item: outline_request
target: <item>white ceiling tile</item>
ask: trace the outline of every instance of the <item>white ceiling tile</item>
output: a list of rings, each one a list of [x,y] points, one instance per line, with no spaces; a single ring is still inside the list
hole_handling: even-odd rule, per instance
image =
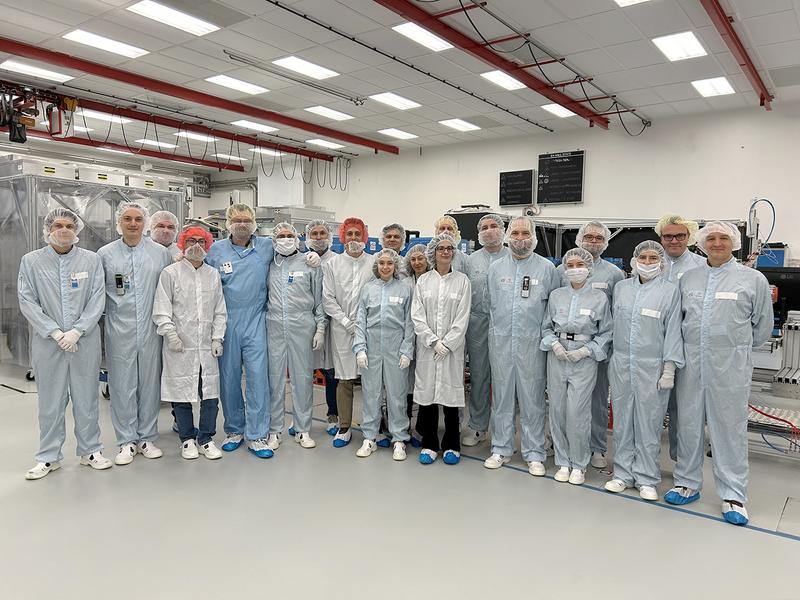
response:
[[[400,63],[392,62],[380,66],[379,69],[404,81],[410,84],[418,85],[431,81],[431,78],[427,75],[417,71]]]
[[[629,69],[666,63],[666,60],[664,56],[650,40],[640,40],[632,42],[607,47],[607,51],[615,57],[624,67]]]
[[[222,50],[227,49],[238,52],[244,55],[259,61],[268,62],[272,60],[286,55],[290,53],[281,48],[266,44],[232,30],[228,29],[208,34],[204,36],[209,42],[213,42],[221,47],[220,52],[216,57],[224,60],[226,56]],[[272,40],[272,38],[266,38]]]
[[[725,51],[728,51],[727,45],[722,40],[719,33],[714,26],[709,26],[707,27],[697,28],[693,31],[708,54],[713,54]],[[690,61],[694,59],[686,59]]]
[[[34,15],[38,18],[45,18],[74,26],[76,26],[90,19],[93,13],[88,14],[82,11],[79,3],[75,1],[74,6],[68,8],[40,0],[27,0],[22,3],[14,3],[13,6],[17,7],[21,10]],[[7,18],[7,14],[3,14],[3,18]],[[107,10],[111,7],[106,6]]]
[[[394,62],[390,59],[385,57],[374,51],[364,47],[348,39],[341,39],[329,43],[324,46],[354,59],[366,65],[375,66]]]
[[[106,31],[106,27],[113,26],[115,30],[125,29],[158,39],[169,44],[180,44],[196,39],[194,35],[126,10],[118,10],[104,14],[102,19],[92,21],[101,27],[100,31]]]
[[[279,27],[317,43],[322,44],[340,39],[340,36],[312,22],[295,15],[291,12],[282,10],[278,8],[263,16],[262,19],[275,26]],[[268,4],[262,1],[262,5]]]
[[[145,62],[162,69],[175,72],[186,76],[191,79],[208,77],[210,72],[209,69],[188,64],[186,62],[162,55],[157,53],[142,56],[134,60],[130,60],[124,68],[130,71],[132,66],[139,62]]]
[[[671,70],[678,77],[684,81],[691,81],[700,79],[720,76],[724,74],[723,69],[714,55],[709,55],[688,60],[678,61],[670,64]]]
[[[747,103],[741,94],[732,94],[728,95],[706,98],[705,100],[712,108],[714,110],[728,110],[732,109],[743,108],[747,106]]]
[[[125,42],[149,51],[153,52],[169,46],[174,43],[152,35],[149,29],[145,28],[138,29],[119,24],[116,20],[112,21],[104,18],[105,19],[95,19],[84,25],[83,28],[94,33]],[[107,17],[114,17],[116,13],[109,13]]]
[[[609,0],[550,0],[550,3],[559,11],[571,19],[575,19],[590,15],[609,11],[613,9],[616,5]]]
[[[728,0],[733,9],[733,14],[738,18],[743,19],[793,9],[793,4],[792,0]]]
[[[643,113],[646,113],[647,117],[653,120],[657,123],[659,119],[661,119],[676,115],[678,113],[668,104],[655,105],[647,106]]]
[[[297,56],[304,59],[342,74],[346,74],[363,69],[367,66],[363,63],[324,46],[318,46],[298,53]],[[326,80],[331,83],[335,83],[336,78]]]
[[[709,110],[709,106],[704,99],[700,98],[695,99],[685,100],[671,103],[671,106],[680,114],[690,114],[694,113],[705,112]]]
[[[756,45],[779,43],[800,39],[800,27],[797,13],[793,10],[786,11],[750,18],[744,21],[744,28],[751,41]]]
[[[412,100],[424,106],[429,106],[444,101],[443,97],[431,91],[423,89],[418,86],[407,86],[394,89],[392,91],[401,96]],[[418,109],[410,109],[414,111]]]
[[[435,81],[428,82],[430,83],[423,84],[419,87],[435,93],[447,99],[455,100],[465,97],[464,93],[445,84]]]
[[[597,49],[567,56],[567,63],[584,73],[591,75],[598,75],[610,72],[618,71],[622,66],[619,61],[606,50],[602,49]],[[539,72],[535,69],[529,69],[528,71],[535,75]]]
[[[761,46],[757,49],[765,68],[772,68],[790,66],[800,64],[800,40]]]
[[[682,80],[673,68],[673,64],[662,64],[632,69],[628,72],[638,79],[642,81],[648,86],[652,86],[663,85],[671,83],[676,83]]]
[[[370,67],[349,74],[354,78],[359,79],[371,85],[374,91],[369,92],[372,94],[386,90],[392,90],[396,88],[403,87],[407,85],[405,81],[386,72],[379,69]]]
[[[343,5],[385,26],[390,27],[401,23],[406,20],[392,11],[379,5],[372,0],[336,0],[336,4]]]
[[[280,9],[272,5],[268,4],[262,0],[215,0],[219,3],[227,6],[245,14],[252,16],[256,16],[265,14],[269,12],[276,12]],[[291,4],[291,2],[286,2],[287,4]]]
[[[428,49],[391,30],[383,29],[365,32],[356,37],[363,42],[379,48],[390,55],[405,59],[409,59],[413,57],[417,57],[430,53]]]
[[[277,55],[283,55],[295,53],[315,46],[314,42],[293,33],[285,29],[273,25],[261,18],[251,18],[226,29],[208,34],[204,36],[214,41],[228,45],[233,43],[241,47],[251,40],[269,40],[269,46],[282,50]],[[236,32],[248,38],[237,43],[229,41]],[[251,53],[257,57],[263,59],[276,57],[275,55],[263,56],[259,53]]]
[[[337,2],[313,0],[303,0],[292,7],[348,34],[357,36],[365,32],[383,28],[380,23],[365,16],[350,6],[350,2]],[[323,31],[322,27],[318,28]]]
[[[653,90],[664,102],[673,102],[697,98],[697,92],[690,83],[685,82],[653,87]]]
[[[630,106],[635,107],[645,106],[653,104],[658,104],[663,101],[659,94],[656,93],[653,89],[647,88],[627,91],[618,95],[618,99]],[[601,107],[603,106],[602,102],[610,102],[605,100],[595,102],[596,106]]]
[[[47,49],[71,55],[83,59],[107,65],[119,67],[131,59],[126,57],[111,53],[89,46],[75,43],[60,37],[55,37],[49,39],[44,45]]]
[[[713,55],[720,64],[726,74],[737,74],[741,72],[741,68],[738,63],[729,52],[724,52]]]
[[[39,31],[36,31],[9,21],[0,20],[0,35],[14,40],[36,45],[39,45],[52,37],[50,34]]]
[[[633,71],[621,71],[613,73],[607,73],[595,78],[595,81],[602,87],[611,93],[620,92],[648,87],[647,83]]]
[[[164,55],[194,66],[204,67],[208,71],[220,73],[229,70],[232,65],[230,59],[221,60],[183,46],[176,46],[159,51],[159,54]],[[215,53],[225,57],[221,52],[221,47],[215,44],[209,44],[215,48]]]
[[[695,28],[712,26],[712,23],[707,13],[700,3],[695,0],[678,0],[678,3],[682,8],[692,23]]]
[[[48,4],[70,9],[74,9],[78,12],[94,16],[100,15],[114,9],[109,3],[98,0],[48,0]]]
[[[649,38],[690,30],[693,25],[690,19],[679,3],[672,1],[650,1],[628,7],[624,12],[629,19],[633,22],[644,35]]]
[[[577,25],[601,45],[607,45],[618,44],[641,39],[642,34],[628,19],[625,11],[616,10],[597,14],[574,20],[573,23]]]
[[[52,35],[59,35],[63,33],[67,33],[71,28],[69,24],[52,19],[19,10],[9,6],[2,8],[2,21],[11,24],[18,25],[34,31],[40,31]]]
[[[554,52],[558,54],[565,55],[573,54],[597,48],[597,43],[580,28],[573,23],[567,22],[536,29],[533,33],[533,37]]]
[[[557,10],[546,0],[494,0],[491,5],[492,10],[512,21],[523,30],[529,30],[565,21],[565,16]]]
[[[138,59],[135,61],[131,61],[125,66],[125,70],[134,73],[146,76],[158,80],[176,84],[184,84],[195,78],[187,73],[185,68],[183,72],[165,69],[150,63],[145,60]]]

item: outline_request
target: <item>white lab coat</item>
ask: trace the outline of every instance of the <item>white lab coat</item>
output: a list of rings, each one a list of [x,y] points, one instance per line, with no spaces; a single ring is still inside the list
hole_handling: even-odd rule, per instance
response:
[[[414,401],[421,405],[439,404],[448,407],[461,407],[465,406],[464,387],[464,361],[465,339],[471,306],[471,285],[465,273],[452,271],[443,277],[434,269],[424,274],[417,280],[412,305],[412,316],[417,342],[414,395]],[[440,361],[434,361],[435,353],[433,347],[440,339],[451,351]]]
[[[345,324],[349,321],[355,323],[360,293],[364,285],[373,278],[372,268],[374,261],[373,256],[363,252],[357,259],[346,253],[336,255],[323,265],[323,309],[330,318],[330,328],[332,339],[333,365],[336,378],[342,380],[357,379],[358,373],[355,356],[352,350],[354,335],[348,333]]]
[[[161,379],[161,400],[165,402],[197,402],[200,371],[202,366],[202,391],[204,399],[220,398],[218,359],[211,354],[211,344],[213,339],[223,340],[226,331],[227,313],[219,272],[204,262],[197,270],[188,260],[184,259],[165,268],[160,275],[153,306],[153,319],[159,335],[163,336],[169,331],[176,331],[184,345],[183,352],[170,351],[165,340],[162,350],[163,364]]]
[[[330,319],[326,313],[325,318],[326,328],[324,346],[319,350],[313,351],[313,369],[333,369],[333,350],[331,329],[330,324]],[[320,269],[338,254],[329,249],[328,251],[321,255],[321,262]]]

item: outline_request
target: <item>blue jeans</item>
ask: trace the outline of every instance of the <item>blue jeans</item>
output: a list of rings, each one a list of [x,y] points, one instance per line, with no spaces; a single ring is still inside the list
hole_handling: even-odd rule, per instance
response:
[[[198,444],[203,445],[211,441],[216,432],[216,424],[218,412],[218,398],[200,400],[200,405],[199,428],[194,427],[192,403],[188,402],[172,403],[178,427],[178,434],[182,443],[190,439],[196,439]]]
[[[336,393],[338,382],[334,374],[334,369],[320,369],[325,377],[325,389],[327,409],[327,416],[338,416],[336,398]]]

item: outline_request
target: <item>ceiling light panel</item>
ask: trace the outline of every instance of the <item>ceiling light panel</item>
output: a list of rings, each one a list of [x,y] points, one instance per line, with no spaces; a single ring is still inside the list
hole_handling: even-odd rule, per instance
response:
[[[379,102],[398,109],[401,110],[405,110],[419,107],[421,105],[411,100],[390,92],[387,92],[369,96],[370,98]]]
[[[132,122],[132,120],[115,115],[89,109],[82,109],[80,108],[75,111],[75,115],[85,118],[99,120],[119,124],[127,124]]]
[[[707,53],[692,31],[658,37],[651,40],[670,61],[678,61],[696,57],[705,56]]]
[[[6,60],[0,64],[0,69],[34,77],[63,83],[74,78],[73,76],[50,70],[14,60]]]
[[[409,22],[392,27],[394,31],[435,52],[439,52],[453,47],[450,43],[425,29],[414,23]]]
[[[264,148],[250,148],[249,151],[260,154],[265,155],[277,157],[286,155],[284,153],[273,150]]]
[[[305,75],[314,79],[321,80],[337,76],[339,73],[315,64],[295,56],[291,56],[272,61],[274,64],[286,69]]]
[[[691,83],[700,94],[705,97],[734,94],[735,92],[726,77],[717,77],[708,79],[692,81]]]
[[[130,58],[136,58],[148,54],[146,50],[89,32],[79,29],[77,29],[63,36],[62,38],[95,48]]]
[[[322,106],[312,106],[314,107],[305,108],[306,111],[316,114],[320,116],[338,121],[353,119],[354,117],[351,115],[341,112]]]
[[[213,142],[218,140],[214,137],[187,131],[181,131],[173,134],[178,137],[190,139],[203,142]]]
[[[480,127],[469,122],[465,121],[461,119],[449,119],[445,120],[439,121],[439,123],[446,126],[459,131],[464,132],[480,130]]]
[[[246,120],[238,120],[230,123],[232,125],[257,131],[264,133],[271,133],[279,130],[277,128],[259,123]]]
[[[393,128],[389,128],[387,129],[382,129],[377,132],[390,137],[391,137],[403,140],[413,139],[418,137],[417,135],[397,129]]]
[[[174,149],[178,146],[174,144],[147,139],[138,139],[134,142],[149,146],[166,149]]]
[[[320,139],[310,139],[305,141],[306,143],[326,148],[331,149],[340,149],[345,146],[338,144],[326,140]]]
[[[231,155],[222,153],[216,153],[212,156],[222,159],[237,161],[245,161],[249,160],[249,159]]]
[[[205,81],[224,87],[240,91],[247,94],[254,95],[268,92],[269,90],[260,86],[253,84],[225,75],[217,75],[205,79]]]
[[[480,74],[482,77],[495,84],[507,90],[511,91],[521,89],[527,87],[523,83],[501,71],[496,70]]]
[[[558,117],[562,118],[566,118],[576,116],[576,114],[570,110],[558,104],[548,104],[540,106],[542,109]]]
[[[127,10],[194,35],[201,36],[221,29],[215,25],[178,10],[172,8],[151,0],[144,0],[126,8]]]
[[[634,5],[649,1],[650,0],[615,0],[616,4],[617,4],[621,7],[625,7]]]

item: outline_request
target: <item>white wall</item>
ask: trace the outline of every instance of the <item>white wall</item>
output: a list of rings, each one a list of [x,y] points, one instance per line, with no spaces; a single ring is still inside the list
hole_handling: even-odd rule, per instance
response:
[[[399,156],[381,154],[356,158],[351,169],[349,185],[346,192],[314,189],[314,203],[335,211],[338,219],[354,214],[365,219],[372,233],[391,220],[430,235],[435,218],[449,209],[465,204],[483,203],[498,208],[499,172],[536,168],[538,154],[578,149],[586,149],[585,202],[581,205],[543,208],[540,219],[550,220],[558,217],[657,218],[666,212],[676,212],[689,217],[714,218],[745,218],[751,199],[756,196],[771,198],[778,210],[778,221],[772,239],[791,243],[800,253],[800,204],[798,198],[800,163],[800,104],[777,104],[771,113],[759,108],[657,120],[641,137],[628,137],[615,123],[609,131],[585,128],[574,132],[509,138],[505,140],[424,148],[422,156],[415,150],[406,150]],[[766,208],[758,210],[762,225],[769,227],[770,214]],[[519,208],[505,211],[519,214]]]

